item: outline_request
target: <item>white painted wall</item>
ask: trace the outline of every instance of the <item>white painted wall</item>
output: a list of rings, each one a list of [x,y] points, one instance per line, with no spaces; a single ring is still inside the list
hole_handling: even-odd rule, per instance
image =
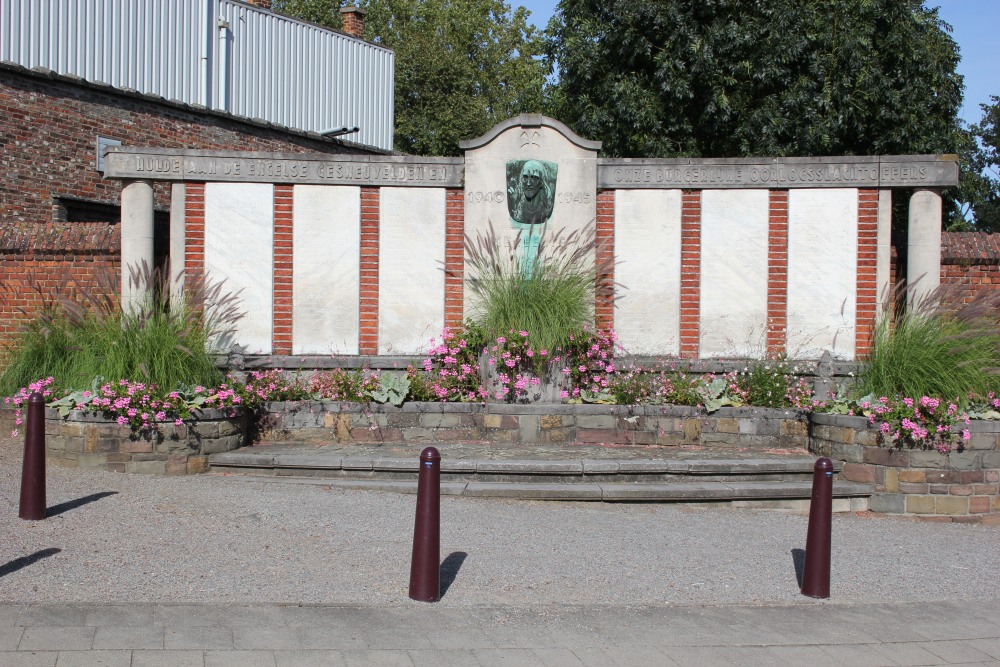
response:
[[[378,354],[413,354],[426,351],[430,337],[438,337],[444,325],[444,283],[446,190],[442,188],[382,188],[380,192],[379,285],[379,305]]]
[[[245,347],[247,352],[253,354],[270,354],[273,324],[273,184],[221,183],[207,183],[205,187],[205,270],[212,281],[225,280],[225,290],[234,292],[241,290],[241,308],[247,315],[237,323],[237,330],[232,339],[218,341],[218,345],[225,349],[233,342]]]
[[[359,351],[360,251],[360,187],[345,186],[296,185],[293,192],[294,227],[293,236],[293,354],[356,355]]]
[[[700,357],[731,357],[763,358],[766,354],[769,191],[762,190],[704,190],[702,194],[700,322]]]
[[[794,189],[789,191],[788,306],[786,349],[791,358],[817,358],[827,349],[836,358],[849,360],[854,358],[856,319],[857,232],[858,194],[856,189]]]
[[[678,354],[680,321],[681,190],[618,190],[615,194],[615,279],[624,289],[616,287],[615,328],[621,345],[629,354]]]

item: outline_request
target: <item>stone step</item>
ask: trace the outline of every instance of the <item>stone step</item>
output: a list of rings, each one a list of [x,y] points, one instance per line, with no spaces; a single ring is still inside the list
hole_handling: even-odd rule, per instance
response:
[[[444,457],[441,464],[441,481],[525,483],[576,483],[595,482],[618,483],[760,482],[810,481],[813,473],[814,458],[798,457],[676,459],[672,458],[640,459],[472,459]],[[245,471],[260,475],[293,476],[317,476],[331,478],[378,479],[390,481],[415,480],[419,467],[419,459],[360,456],[340,456],[327,452],[316,454],[308,450],[275,452],[238,450],[211,455],[210,462],[212,471]],[[838,461],[834,471],[839,472],[842,466]]]
[[[441,481],[441,495],[489,498],[576,501],[633,502],[674,502],[788,509],[806,511],[811,497],[811,482],[791,481],[765,482],[726,482],[700,481],[649,483],[540,482],[522,483],[513,482]],[[224,475],[230,480],[318,485],[331,488],[416,494],[417,480],[355,479],[340,477],[312,477],[264,476],[253,474],[233,474],[227,471]],[[872,486],[853,482],[834,481],[834,512],[863,511],[867,509],[867,501],[872,492]]]

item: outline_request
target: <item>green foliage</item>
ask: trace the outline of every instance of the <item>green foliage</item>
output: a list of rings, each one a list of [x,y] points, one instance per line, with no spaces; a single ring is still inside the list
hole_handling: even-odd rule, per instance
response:
[[[507,335],[511,331],[529,331],[534,349],[550,352],[568,345],[572,335],[581,331],[593,322],[596,276],[603,274],[599,267],[595,272],[594,259],[597,250],[593,224],[584,232],[567,233],[563,230],[544,236],[538,247],[537,259],[527,267],[520,251],[520,234],[512,241],[502,242],[491,225],[486,235],[466,239],[465,246],[470,275],[468,285],[474,299],[472,319],[483,329],[489,339]]]
[[[542,58],[545,45],[539,32],[527,22],[528,12],[522,7],[513,8],[502,0],[362,0],[356,4],[366,10],[365,38],[395,50],[395,149],[405,153],[424,155],[459,155],[459,141],[480,136],[497,123],[522,112],[540,112],[546,69]],[[275,0],[273,9],[339,30],[342,24],[337,0]]]
[[[980,292],[969,304],[948,298],[940,289],[926,304],[910,311],[891,322],[886,318],[876,327],[872,351],[864,361],[858,382],[854,390],[855,395],[920,397],[926,396],[965,401],[970,393],[985,395],[1000,388],[1000,329],[998,323],[1000,295]]]
[[[957,152],[962,134],[956,116],[962,100],[962,80],[955,70],[959,57],[958,48],[935,9],[927,9],[920,0],[830,0],[826,2],[717,0],[562,0],[549,27],[551,60],[558,67],[559,83],[551,102],[551,112],[584,136],[603,141],[606,155],[652,157],[697,156],[902,154]]]
[[[379,377],[379,383],[378,387],[370,392],[371,400],[377,403],[390,403],[395,406],[401,406],[408,394],[411,384],[410,378],[392,373],[382,373]]]
[[[1000,97],[992,96],[992,105],[981,105],[984,115],[980,122],[971,128],[971,136],[962,154],[962,172],[959,198],[968,206],[962,213],[971,212],[974,218],[974,231],[1000,232]]]
[[[125,313],[117,300],[109,295],[118,292],[113,277],[104,277],[105,284],[91,292],[78,287],[60,299],[47,298],[49,305],[31,321],[15,340],[0,378],[0,394],[8,395],[41,377],[51,376],[66,390],[90,390],[95,378],[128,379],[167,388],[188,384],[212,385],[223,379],[207,349],[210,342],[243,316],[235,310],[236,295],[222,293],[221,286],[204,280],[188,282],[186,299],[171,305],[161,296],[169,293],[170,286],[165,272],[144,267],[132,272],[131,280],[145,297],[132,309]]]

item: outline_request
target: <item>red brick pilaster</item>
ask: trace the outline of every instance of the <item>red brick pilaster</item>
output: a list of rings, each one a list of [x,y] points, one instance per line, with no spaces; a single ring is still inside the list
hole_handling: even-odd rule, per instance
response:
[[[788,223],[788,190],[770,190],[769,196],[768,253],[767,332],[767,349],[769,357],[778,357],[786,352],[787,317]]]
[[[374,355],[378,353],[379,285],[379,231],[380,209],[380,189],[376,187],[361,187],[360,267],[359,342],[359,353],[363,355]]]
[[[292,354],[292,301],[293,279],[293,186],[289,184],[275,184],[274,188],[273,219],[273,283],[272,312],[273,316],[272,349],[274,354]]]
[[[448,188],[446,192],[446,236],[445,259],[445,326],[453,329],[461,327],[463,323],[464,277],[464,190],[460,188]]]
[[[204,274],[205,268],[205,184],[201,182],[186,182],[185,187],[185,243],[184,266],[186,281],[196,279]]]
[[[596,282],[595,323],[598,329],[612,329],[614,325],[614,257],[615,195],[615,190],[602,190],[597,196],[596,234],[595,239],[596,243],[595,260],[598,271]]]
[[[879,194],[877,189],[858,189],[857,281],[856,288],[856,325],[855,358],[859,358],[868,354],[871,350],[872,336],[877,306],[877,255],[878,209]]]
[[[685,358],[698,358],[700,350],[700,283],[701,217],[702,190],[683,190],[682,195],[681,228],[680,322],[680,357]]]

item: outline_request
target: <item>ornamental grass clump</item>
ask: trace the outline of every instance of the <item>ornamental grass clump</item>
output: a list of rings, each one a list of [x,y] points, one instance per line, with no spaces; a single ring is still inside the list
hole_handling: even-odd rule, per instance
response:
[[[915,308],[893,320],[885,318],[877,325],[871,353],[865,358],[854,393],[858,396],[936,397],[965,403],[969,393],[983,395],[1000,390],[1000,292],[979,291],[971,301],[965,303],[954,288],[941,287]]]
[[[144,264],[130,272],[129,282],[143,297],[129,309],[122,309],[115,277],[106,273],[98,275],[96,285],[90,289],[70,281],[67,293],[57,297],[36,285],[32,287],[44,305],[38,314],[23,313],[30,320],[8,352],[0,379],[0,395],[10,395],[40,377],[54,376],[59,386],[71,391],[90,390],[96,378],[117,381],[121,379],[167,388],[188,384],[212,385],[223,379],[208,349],[212,341],[226,336],[243,314],[237,309],[238,294],[224,292],[222,283],[214,283],[203,277],[186,279],[183,299],[170,300],[171,283],[167,269],[151,268]]]
[[[593,322],[595,298],[611,288],[598,277],[611,274],[608,266],[614,259],[597,244],[594,225],[572,232],[562,229],[550,234],[543,230],[536,257],[530,258],[521,253],[521,233],[512,240],[500,240],[491,223],[486,233],[465,240],[466,257],[470,272],[467,285],[473,298],[472,320],[482,328],[491,341],[512,331],[530,331],[534,348],[552,351],[567,344],[571,335],[581,331]]]

